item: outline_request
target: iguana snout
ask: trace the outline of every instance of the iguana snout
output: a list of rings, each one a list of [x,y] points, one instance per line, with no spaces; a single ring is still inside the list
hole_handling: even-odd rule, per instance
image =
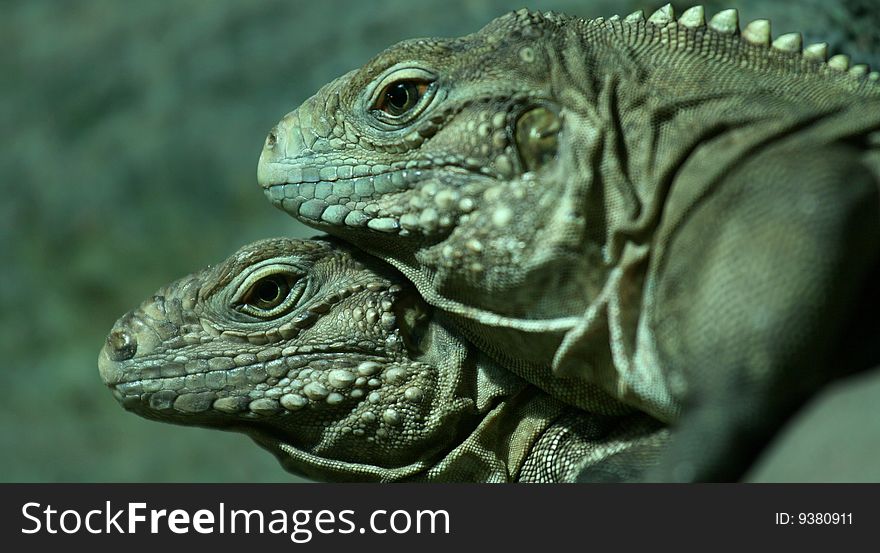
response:
[[[198,283],[190,276],[160,290],[138,308],[127,313],[114,324],[99,355],[99,370],[104,383],[112,387],[136,378],[147,378],[160,376],[157,364],[153,363],[135,374],[129,367],[140,366],[141,360],[151,358],[159,350],[174,344],[197,343],[196,336],[191,334],[184,338],[182,333],[198,322],[191,310]],[[123,397],[117,390],[117,397],[121,402]],[[174,368],[168,368],[165,373],[175,372]]]

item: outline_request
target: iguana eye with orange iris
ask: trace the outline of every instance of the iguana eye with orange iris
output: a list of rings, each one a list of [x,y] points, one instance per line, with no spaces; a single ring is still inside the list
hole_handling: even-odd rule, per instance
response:
[[[414,108],[426,92],[431,83],[424,80],[411,79],[409,80],[400,80],[391,83],[384,88],[376,100],[373,109],[381,111],[391,116],[397,117],[405,114]]]

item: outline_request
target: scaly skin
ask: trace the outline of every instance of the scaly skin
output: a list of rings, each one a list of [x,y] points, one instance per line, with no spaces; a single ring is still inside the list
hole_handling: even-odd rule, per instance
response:
[[[740,32],[735,10],[722,11],[706,23],[701,7],[689,9],[677,21],[668,5],[650,16],[591,20],[522,11],[499,18],[475,34],[456,39],[409,40],[393,46],[360,68],[328,84],[271,130],[260,159],[258,179],[270,201],[303,222],[336,235],[393,264],[413,283],[428,303],[443,310],[476,345],[532,383],[575,406],[611,415],[633,407],[679,425],[679,435],[653,478],[667,480],[736,479],[775,429],[828,376],[828,367],[845,365],[835,350],[878,252],[877,187],[880,175],[880,76],[840,55],[828,58],[821,44],[802,49],[799,34],[771,38],[768,22],[754,21]]]
[[[590,415],[561,403],[493,363],[442,323],[402,277],[376,260],[333,241],[273,239],[246,245],[223,263],[170,284],[116,323],[98,360],[102,377],[125,408],[150,419],[244,432],[276,455],[288,470],[319,479],[350,481],[574,481],[583,471],[593,479],[632,479],[654,460],[667,435],[662,425],[641,414],[616,418]]]

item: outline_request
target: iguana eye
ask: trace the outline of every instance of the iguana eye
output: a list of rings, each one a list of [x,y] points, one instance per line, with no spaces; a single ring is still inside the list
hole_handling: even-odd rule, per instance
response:
[[[278,275],[273,275],[262,279],[256,283],[248,292],[245,298],[245,303],[259,309],[268,310],[273,308],[280,304],[287,296],[290,290],[288,283]]]
[[[275,318],[288,312],[296,303],[302,294],[305,286],[304,282],[298,279],[296,275],[284,271],[258,275],[247,280],[240,288],[239,299],[234,302],[234,306],[239,310],[247,314],[261,318]]]
[[[412,110],[418,104],[420,99],[425,95],[431,83],[430,81],[415,79],[408,80],[399,80],[391,83],[382,89],[372,108],[381,111],[393,117],[398,117],[403,115]]]

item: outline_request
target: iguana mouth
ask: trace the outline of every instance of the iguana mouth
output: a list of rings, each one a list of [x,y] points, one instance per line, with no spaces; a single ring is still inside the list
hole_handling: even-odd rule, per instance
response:
[[[401,228],[401,215],[379,205],[380,200],[391,195],[419,188],[422,184],[445,177],[460,177],[487,179],[492,178],[482,166],[464,163],[431,164],[427,162],[407,162],[408,168],[397,169],[382,167],[383,171],[370,173],[368,166],[326,166],[319,169],[313,166],[298,166],[277,162],[272,164],[278,168],[278,178],[260,182],[267,197],[276,207],[310,224],[344,225],[350,227],[363,227],[382,232],[399,232]],[[409,211],[402,201],[398,207],[399,213]]]
[[[436,171],[435,169],[408,169],[388,171],[382,173],[345,177],[339,175],[348,175],[352,167],[326,167],[321,171],[322,179],[312,178],[319,173],[316,168],[310,167],[303,169],[292,167],[285,182],[263,185],[266,196],[277,206],[292,214],[315,221],[353,226],[363,226],[372,218],[363,211],[371,201],[385,194],[391,194],[404,191],[411,188],[420,181],[431,178]],[[325,178],[331,174],[327,169],[332,170],[333,178]]]
[[[364,398],[380,384],[376,377],[388,365],[394,365],[394,360],[350,348],[329,347],[324,348],[316,347],[311,353],[280,358],[274,363],[270,361],[232,368],[210,369],[200,372],[184,372],[181,365],[181,375],[168,370],[169,364],[157,364],[155,372],[146,367],[123,381],[107,384],[116,398],[126,409],[141,413],[171,414],[181,412],[192,414],[216,411],[227,413],[239,413],[244,416],[267,416],[302,409],[310,400],[326,402],[331,406]],[[266,393],[270,388],[277,388],[277,394]]]

